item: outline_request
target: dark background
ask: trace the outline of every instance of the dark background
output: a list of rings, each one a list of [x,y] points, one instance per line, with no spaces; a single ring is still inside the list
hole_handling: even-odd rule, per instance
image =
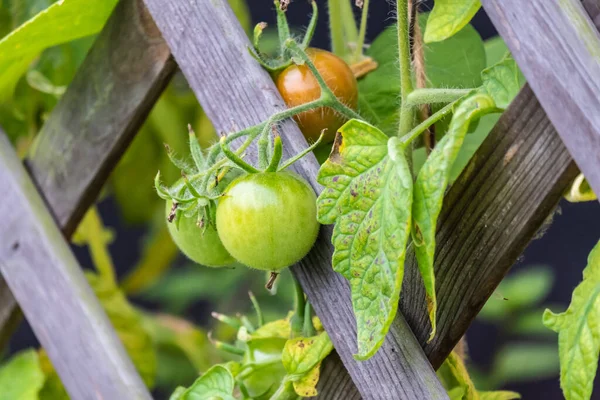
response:
[[[587,256],[600,237],[600,208],[598,202],[575,204],[562,201],[553,223],[542,238],[531,243],[510,274],[534,264],[550,265],[554,273],[554,286],[546,302],[553,304],[562,304],[564,308],[553,311],[563,311],[570,301],[572,291],[581,279],[581,272],[586,264]],[[116,205],[110,198],[100,203],[100,209],[106,225],[115,229],[118,239],[110,247],[119,275],[123,276],[135,263],[139,255],[139,245],[144,233],[143,229],[124,225],[120,220]],[[493,356],[498,350],[498,330],[492,325],[476,321],[467,333],[470,358],[478,370],[484,371],[489,368]],[[562,399],[558,376],[552,379],[538,380],[517,384],[509,384],[506,388],[520,392],[524,399]],[[373,0],[371,4],[367,36],[370,42],[387,26],[394,22],[393,5],[381,0]],[[253,22],[267,21],[271,26],[275,25],[273,6],[270,0],[248,0]],[[321,13],[312,46],[329,49],[328,24],[326,12],[326,1],[318,0]],[[310,9],[309,4],[302,0],[297,0],[289,7],[288,16],[291,25],[301,28],[306,25]],[[11,353],[27,347],[39,346],[28,325],[24,322],[13,338],[10,347]],[[496,35],[496,31],[484,12],[480,11],[474,19],[472,23],[483,38],[487,39]],[[188,318],[202,325],[206,324],[211,310],[210,305],[201,302],[188,309]],[[87,252],[77,247],[73,247],[82,265],[91,265]],[[426,11],[432,7],[432,1],[421,3],[421,10]],[[597,381],[595,398],[600,399],[600,388]],[[552,343],[557,344],[555,337]],[[528,338],[520,338],[526,342]]]

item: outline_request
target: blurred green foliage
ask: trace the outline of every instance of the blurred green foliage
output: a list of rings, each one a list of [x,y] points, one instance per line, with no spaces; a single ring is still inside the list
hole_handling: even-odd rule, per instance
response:
[[[495,326],[498,332],[495,345],[498,349],[494,355],[490,369],[486,371],[473,365],[470,370],[477,387],[486,390],[498,389],[509,383],[543,379],[558,376],[559,370],[558,350],[555,343],[556,334],[546,329],[542,322],[543,311],[548,305],[543,303],[550,291],[554,282],[552,270],[548,266],[533,265],[521,269],[505,278],[487,302],[478,316],[478,320]]]

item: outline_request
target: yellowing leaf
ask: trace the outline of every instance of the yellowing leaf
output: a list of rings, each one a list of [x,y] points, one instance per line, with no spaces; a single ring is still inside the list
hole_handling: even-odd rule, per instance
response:
[[[282,319],[267,323],[262,326],[254,331],[251,335],[252,338],[267,338],[271,337],[282,338],[289,338],[291,334],[291,330],[290,321],[286,319]]]
[[[430,15],[427,27],[424,35],[424,39],[426,43],[436,42],[444,40],[452,36],[466,26],[475,15],[481,6],[480,0],[436,0],[432,11]]]
[[[316,386],[319,380],[320,374],[320,363],[316,366],[303,377],[297,381],[293,382],[294,389],[296,393],[300,396],[305,397],[310,397],[317,396],[318,393],[316,389]]]
[[[314,396],[317,394],[316,387],[319,377],[319,368],[322,361],[333,349],[333,345],[330,340],[327,332],[323,332],[316,336],[308,338],[299,337],[287,341],[282,354],[282,362],[287,372],[284,381],[290,381],[294,383],[294,389],[298,395],[306,397]]]
[[[414,248],[425,287],[428,312],[432,328],[429,340],[434,337],[436,328],[436,312],[437,304],[435,291],[434,262],[436,223],[441,210],[443,198],[449,181],[452,166],[462,145],[471,121],[486,113],[496,110],[494,102],[490,96],[482,94],[473,94],[458,105],[455,112],[447,134],[436,146],[421,169],[416,180],[414,190],[413,212],[414,226],[412,232]]]
[[[0,367],[0,400],[38,400],[38,394],[44,383],[45,378],[41,368],[37,352],[34,350],[26,350],[14,355]]]
[[[318,180],[325,188],[317,200],[319,221],[324,224],[335,223],[332,239],[335,249],[332,260],[333,269],[350,281],[353,306],[357,322],[358,352],[355,357],[359,359],[366,359],[373,355],[382,344],[391,323],[396,315],[404,270],[404,258],[410,230],[412,195],[412,177],[402,149],[395,138],[390,139],[378,129],[362,121],[352,120],[340,128],[332,154],[319,171]]]
[[[585,400],[590,399],[597,367],[600,348],[600,241],[593,249],[588,258],[588,264],[583,273],[583,281],[575,288],[569,308],[564,313],[556,314],[547,309],[544,314],[543,321],[546,326],[559,334],[559,353],[561,368],[561,387],[567,400]]]

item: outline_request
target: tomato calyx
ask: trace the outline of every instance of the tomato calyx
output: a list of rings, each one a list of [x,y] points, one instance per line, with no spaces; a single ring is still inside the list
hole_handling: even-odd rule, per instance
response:
[[[263,31],[267,26],[266,22],[261,22],[256,25],[254,29],[253,40],[253,47],[248,49],[252,57],[264,68],[272,74],[275,75],[297,61],[294,54],[290,54],[288,48],[285,44],[287,40],[292,40],[286,13],[287,8],[289,4],[289,0],[275,0],[274,2],[277,14],[277,26],[280,46],[279,53],[276,57],[269,57],[261,51],[259,46]],[[315,0],[311,0],[312,12],[311,18],[307,29],[302,41],[299,45],[303,50],[307,49],[314,34],[318,17],[318,9]]]

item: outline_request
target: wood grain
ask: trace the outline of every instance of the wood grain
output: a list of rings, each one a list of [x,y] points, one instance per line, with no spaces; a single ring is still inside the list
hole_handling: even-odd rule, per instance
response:
[[[166,0],[146,0],[147,6],[170,47],[177,62],[206,112],[218,131],[229,131],[258,123],[277,111],[283,110],[285,106],[268,74],[247,53],[248,40],[225,0],[195,0],[187,2],[173,2]],[[342,276],[332,271],[330,262],[333,249],[330,242],[331,227],[323,227],[318,241],[310,255],[293,268],[316,311],[330,335],[338,353],[363,398],[368,399],[429,399],[448,398],[411,331],[401,317],[379,352],[370,361],[360,362],[353,359],[356,348],[356,327],[350,299],[349,286]],[[286,122],[281,127],[286,156],[306,148],[306,141],[293,122]],[[312,154],[295,165],[295,171],[306,177],[317,191],[321,189],[315,180],[318,164]],[[354,388],[347,384],[348,391],[356,395]]]
[[[409,251],[406,264],[401,309],[434,367],[438,368],[463,335],[489,297],[555,208],[569,184],[578,174],[577,168],[532,91],[526,86],[504,114],[463,172],[446,195],[438,224],[436,256],[434,263],[438,301],[437,333],[432,342],[426,343],[430,327],[425,307],[424,289],[413,251]]]
[[[502,35],[541,104],[568,149],[595,192],[600,194],[600,98],[600,35],[581,4],[580,0],[482,0],[482,4],[498,31]]]
[[[0,206],[3,222],[0,228],[0,271],[17,299],[36,336],[47,352],[70,396],[74,399],[152,399],[134,367],[105,313],[87,282],[81,269],[25,169],[4,133],[0,131],[0,191],[4,194]]]
[[[143,121],[172,75],[176,67],[168,49],[140,0],[121,0],[91,49],[69,88],[49,117],[38,137],[36,146],[27,159],[31,174],[42,192],[65,237],[70,236],[86,210],[94,200],[103,183]],[[21,312],[3,277],[0,277],[0,348],[4,348],[21,319]],[[52,338],[58,341],[63,340],[58,334]],[[30,321],[33,326],[37,321]]]

